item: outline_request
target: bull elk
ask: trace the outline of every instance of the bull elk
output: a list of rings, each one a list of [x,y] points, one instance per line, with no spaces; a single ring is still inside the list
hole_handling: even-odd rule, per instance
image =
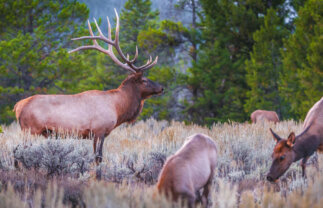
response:
[[[279,118],[276,112],[274,111],[261,110],[257,110],[253,112],[250,117],[253,124],[254,123],[258,123],[262,121],[262,122],[266,120],[266,121],[270,121],[275,123],[279,122]]]
[[[30,129],[31,134],[41,134],[47,137],[49,132],[57,131],[61,129],[68,132],[73,131],[86,138],[93,135],[93,148],[96,155],[96,163],[102,162],[102,151],[104,140],[114,128],[125,122],[133,122],[141,112],[145,100],[153,95],[160,94],[163,92],[163,87],[143,76],[143,72],[151,68],[157,63],[158,58],[157,56],[153,62],[151,57],[143,66],[135,66],[134,63],[138,56],[138,50],[136,46],[136,54],[132,60],[125,56],[119,45],[119,19],[117,11],[115,9],[116,17],[116,24],[115,41],[111,37],[111,26],[107,16],[108,26],[108,38],[103,35],[95,19],[94,20],[96,26],[99,33],[98,37],[94,35],[89,20],[88,24],[90,35],[72,39],[73,40],[82,40],[91,39],[94,45],[81,46],[68,52],[71,53],[82,50],[91,49],[97,50],[109,56],[117,65],[131,73],[121,84],[117,89],[110,90],[106,91],[92,90],[72,95],[35,95],[19,101],[14,107],[15,114],[22,130],[26,130]],[[100,40],[108,44],[108,49],[102,48],[96,40]],[[122,60],[121,62],[115,55],[112,48],[114,47]]]
[[[217,149],[216,145],[211,138],[203,134],[196,134],[189,137],[186,143],[172,156],[168,158],[160,174],[157,186],[158,192],[164,194],[168,198],[176,201],[180,198],[188,202],[189,207],[194,207],[199,195],[199,190],[203,188],[202,202],[206,207],[210,187],[213,177],[217,159]]]
[[[323,152],[323,96],[309,111],[305,119],[302,133],[297,136],[296,137],[294,132],[290,133],[287,139],[283,139],[279,136],[271,129],[270,130],[276,142],[273,152],[272,157],[273,161],[269,172],[267,175],[267,180],[273,182],[279,179],[280,176],[284,174],[292,163],[302,159],[301,164],[303,177],[307,176],[305,171],[306,167],[306,163],[309,158],[314,152],[319,151]]]

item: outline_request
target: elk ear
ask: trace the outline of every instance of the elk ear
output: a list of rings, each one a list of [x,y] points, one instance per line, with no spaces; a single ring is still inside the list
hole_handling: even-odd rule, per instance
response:
[[[287,144],[290,148],[291,147],[294,145],[296,139],[295,134],[293,131],[292,134],[291,132],[287,140]]]
[[[282,138],[279,136],[278,136],[270,127],[270,131],[273,137],[277,144]]]

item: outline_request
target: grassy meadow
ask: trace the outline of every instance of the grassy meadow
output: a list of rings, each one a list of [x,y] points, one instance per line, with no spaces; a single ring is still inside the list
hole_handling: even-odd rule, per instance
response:
[[[244,123],[227,123],[214,125],[209,128],[196,125],[186,125],[180,122],[155,121],[151,119],[146,121],[139,121],[130,125],[123,125],[115,129],[105,140],[103,154],[103,163],[97,168],[95,164],[91,140],[83,140],[71,135],[46,139],[41,136],[34,136],[21,131],[17,123],[2,127],[3,131],[0,135],[0,207],[124,207],[176,207],[180,205],[169,203],[164,197],[157,194],[155,187],[159,173],[167,157],[176,152],[184,142],[187,137],[195,133],[204,133],[213,138],[218,147],[218,163],[209,200],[209,207],[240,207],[244,208],[261,207],[319,207],[323,202],[323,176],[322,155],[318,155],[318,166],[314,161],[313,156],[308,162],[307,173],[308,177],[304,180],[301,176],[301,169],[298,163],[293,164],[276,185],[266,182],[265,178],[271,164],[271,155],[274,145],[274,141],[269,131],[269,127],[285,138],[292,130],[298,135],[302,129],[302,123],[293,121],[284,121],[277,124],[269,123],[252,124]],[[102,173],[102,181],[95,180],[95,174],[99,169]],[[14,158],[20,163],[15,167]]]

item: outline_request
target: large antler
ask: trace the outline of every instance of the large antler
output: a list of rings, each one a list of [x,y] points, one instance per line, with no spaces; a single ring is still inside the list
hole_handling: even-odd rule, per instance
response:
[[[118,65],[125,69],[134,73],[152,68],[153,66],[157,64],[158,59],[158,55],[153,62],[151,56],[150,57],[150,58],[145,65],[138,67],[133,64],[136,60],[138,56],[138,49],[136,45],[136,52],[135,57],[131,60],[129,60],[129,55],[125,56],[122,51],[119,45],[119,17],[117,12],[115,8],[116,20],[116,25],[115,40],[112,40],[111,35],[111,27],[110,22],[108,17],[107,16],[108,28],[108,38],[105,37],[101,31],[97,23],[96,19],[94,19],[94,21],[99,33],[99,37],[94,35],[89,20],[88,23],[89,31],[91,36],[85,36],[77,38],[73,38],[72,40],[77,40],[92,39],[93,41],[93,45],[91,45],[81,46],[73,50],[69,51],[69,53],[72,53],[81,50],[90,49],[94,49],[104,53],[111,57],[112,60]],[[97,40],[101,40],[107,43],[108,45],[108,50],[100,46],[97,42]],[[112,46],[114,46],[121,58],[125,63],[123,63],[119,60],[118,59],[113,52],[113,50]]]

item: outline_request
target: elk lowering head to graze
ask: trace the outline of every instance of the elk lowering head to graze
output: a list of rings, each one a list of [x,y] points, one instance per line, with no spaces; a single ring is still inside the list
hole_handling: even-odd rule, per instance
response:
[[[206,206],[210,187],[213,177],[217,159],[217,150],[216,145],[212,139],[203,134],[196,134],[188,138],[187,142],[172,156],[168,158],[160,174],[157,186],[158,191],[174,201],[176,201],[181,198],[188,203],[189,207],[195,206],[196,201],[199,197],[199,190],[203,188],[202,203]]]
[[[89,20],[88,24],[90,35],[73,39],[74,40],[80,40],[91,39],[94,45],[81,46],[69,52],[70,53],[87,49],[94,49],[106,54],[118,65],[131,73],[121,84],[117,89],[110,90],[106,91],[92,90],[72,95],[35,95],[22,100],[17,103],[14,108],[15,113],[20,125],[23,130],[29,130],[33,134],[42,134],[48,137],[48,132],[57,131],[60,129],[66,132],[73,131],[84,137],[88,137],[92,135],[94,139],[93,146],[96,157],[96,163],[102,162],[102,149],[105,137],[116,127],[125,122],[133,122],[140,113],[144,104],[144,100],[154,95],[163,93],[163,87],[143,76],[143,72],[148,69],[153,67],[157,62],[158,56],[154,61],[150,58],[145,65],[138,67],[133,64],[138,56],[138,51],[137,47],[134,59],[130,60],[128,55],[126,57],[121,50],[119,44],[119,18],[116,10],[116,25],[115,40],[111,40],[111,27],[108,17],[108,38],[103,35],[96,21],[95,22],[99,35],[94,36]],[[100,40],[108,44],[108,49],[105,49],[98,44],[97,40]],[[112,47],[116,47],[115,48],[122,60],[121,62],[114,54]],[[98,150],[97,147],[97,140],[98,142]]]
[[[262,122],[266,120],[267,121],[271,121],[275,123],[279,122],[279,118],[276,112],[274,111],[258,110],[257,110],[253,112],[250,117],[252,122],[253,123],[257,123]]]
[[[316,151],[323,151],[323,96],[310,110],[307,114],[305,119],[302,133],[297,136],[292,132],[287,139],[283,139],[275,133],[270,129],[271,132],[276,142],[272,156],[273,160],[269,173],[267,175],[267,180],[273,182],[277,180],[282,175],[283,175],[292,163],[301,159],[302,159],[301,163],[303,178],[306,174],[305,173],[306,163],[309,157]]]

